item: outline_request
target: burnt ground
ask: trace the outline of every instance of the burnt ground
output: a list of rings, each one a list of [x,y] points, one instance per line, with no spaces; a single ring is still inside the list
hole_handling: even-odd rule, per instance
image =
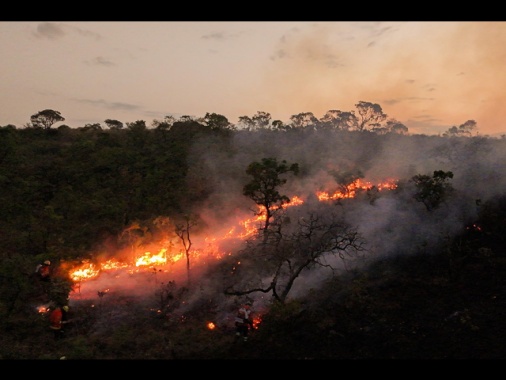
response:
[[[442,255],[399,257],[376,263],[366,272],[350,274],[348,279],[335,278],[322,288],[302,299],[290,301],[283,307],[274,307],[264,315],[258,329],[252,331],[248,342],[236,341],[231,325],[218,325],[213,331],[205,327],[215,309],[211,306],[206,306],[183,315],[163,313],[151,306],[153,300],[124,295],[107,295],[101,302],[86,300],[74,303],[64,339],[55,342],[47,326],[46,316],[30,311],[30,317],[12,318],[4,325],[0,355],[1,359],[56,359],[60,358],[94,360],[98,359],[131,360],[251,360],[357,360],[368,359],[393,360],[506,359],[506,259],[499,255],[481,255],[470,256],[450,266],[448,258]]]

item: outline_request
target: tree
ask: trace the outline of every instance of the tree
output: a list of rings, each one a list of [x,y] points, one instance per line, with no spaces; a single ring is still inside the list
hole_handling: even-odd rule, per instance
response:
[[[138,221],[132,223],[132,224],[122,231],[119,237],[119,241],[125,240],[130,245],[132,257],[132,263],[135,264],[138,258],[137,255],[137,248],[141,246],[147,234],[147,228],[140,225]]]
[[[282,217],[277,216],[274,223],[275,227],[269,233],[270,237],[267,244],[250,242],[239,259],[241,265],[237,270],[232,279],[233,283],[226,285],[225,294],[240,296],[258,292],[265,293],[271,293],[275,301],[284,304],[297,279],[301,276],[304,270],[309,270],[317,266],[323,266],[334,269],[327,256],[336,256],[342,260],[354,256],[364,250],[361,236],[353,229],[340,219],[336,212],[310,212],[303,216],[295,214],[289,217],[289,211]],[[266,277],[270,283],[265,284]],[[293,224],[290,220],[297,220]]]
[[[295,128],[299,128],[316,127],[318,124],[318,120],[314,115],[312,112],[307,112],[303,113],[300,113],[296,115],[293,115],[289,118],[292,122],[292,126]]]
[[[174,116],[170,115],[166,115],[162,121],[156,120],[153,121],[152,125],[155,129],[162,130],[170,130],[170,129],[176,120]]]
[[[387,114],[383,113],[382,107],[378,104],[369,102],[360,101],[355,105],[358,110],[359,116],[358,130],[362,131],[379,127],[381,122],[383,122],[387,118]]]
[[[255,124],[251,117],[245,116],[240,116],[239,119],[238,125],[245,130],[254,130],[254,129]]]
[[[453,177],[453,173],[450,171],[437,170],[433,172],[433,176],[419,174],[412,177],[410,181],[414,183],[417,189],[416,193],[414,194],[414,198],[418,201],[424,204],[428,211],[431,211],[437,208],[443,202],[444,202],[453,191],[453,186],[448,181]]]
[[[206,113],[206,114],[203,120],[206,125],[212,130],[226,130],[231,128],[231,124],[225,116],[219,114],[213,113]]]
[[[107,126],[111,129],[122,129],[124,125],[123,124],[123,123],[117,120],[111,119],[107,119],[103,122],[105,122]]]
[[[31,116],[31,122],[32,126],[42,128],[47,130],[51,128],[55,123],[66,120],[61,116],[60,112],[49,109],[46,109],[35,114]]]
[[[144,120],[138,120],[134,122],[127,123],[128,135],[131,143],[138,149],[143,149],[148,139],[149,132],[147,128],[146,124]]]
[[[378,133],[378,134],[395,133],[404,135],[408,133],[408,129],[406,126],[395,119],[392,118],[387,121],[384,125],[377,126],[372,128],[372,131]]]
[[[342,171],[330,170],[328,174],[331,174],[335,180],[338,187],[339,192],[347,197],[350,196],[350,191],[355,191],[355,187],[352,185],[358,180],[364,178],[364,175],[361,170],[358,169],[354,171]]]
[[[261,111],[257,111],[257,112],[252,118],[252,120],[255,124],[257,129],[264,129],[268,128],[269,125],[271,120],[271,114],[266,112]]]
[[[258,205],[262,207],[265,214],[265,220],[263,230],[267,230],[271,219],[276,212],[281,209],[283,205],[291,201],[288,197],[279,193],[278,188],[287,182],[287,178],[280,178],[281,175],[291,172],[296,176],[299,171],[299,165],[296,163],[290,165],[284,160],[278,163],[276,158],[264,158],[259,162],[254,162],[250,163],[246,170],[247,174],[254,178],[243,187],[243,194],[251,199]]]
[[[179,122],[188,123],[192,122],[197,121],[195,118],[189,115],[182,115],[178,120]]]
[[[198,224],[195,216],[189,215],[184,215],[183,220],[175,224],[175,231],[176,235],[180,238],[182,243],[185,250],[186,261],[187,273],[187,285],[190,286],[191,280],[190,255],[190,250],[192,245],[191,236],[190,231],[191,233],[192,228]]]
[[[443,132],[443,136],[448,137],[449,137],[456,136],[454,137],[462,136],[466,136],[470,137],[475,129],[477,129],[477,125],[476,121],[472,120],[469,120],[462,124],[458,127],[454,126],[450,128],[444,133]]]
[[[275,130],[287,130],[288,128],[289,127],[282,122],[282,121],[277,119],[277,120],[272,121],[272,126],[274,129]]]
[[[349,112],[343,112],[339,110],[330,110],[319,120],[319,127],[324,129],[349,130],[354,130],[358,129],[358,119],[353,111]]]
[[[261,111],[257,111],[257,113],[251,117],[251,118],[247,116],[243,116],[239,117],[239,125],[244,129],[254,131],[252,130],[266,129],[269,127],[271,120],[271,114],[266,112]]]
[[[87,123],[89,124],[85,124],[83,128],[82,126],[82,130],[86,131],[88,130],[101,131],[102,129],[100,123]]]

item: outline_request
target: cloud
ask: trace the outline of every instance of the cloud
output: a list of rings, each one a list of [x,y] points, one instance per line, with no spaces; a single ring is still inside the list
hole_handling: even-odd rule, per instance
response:
[[[126,103],[116,102],[109,102],[102,99],[98,100],[84,99],[72,99],[77,102],[78,102],[92,105],[114,110],[125,110],[132,111],[141,109],[141,106]]]
[[[38,38],[45,38],[53,40],[65,37],[66,36],[71,33],[77,34],[88,38],[92,38],[98,40],[102,38],[99,34],[90,31],[66,24],[60,23],[45,22],[37,25],[36,30],[33,34]]]
[[[65,36],[65,33],[61,25],[63,24],[58,24],[46,22],[37,25],[36,32],[34,33],[36,37],[40,38],[57,39]]]
[[[116,66],[116,64],[111,61],[110,61],[103,57],[99,56],[90,61],[86,61],[86,63],[90,65],[103,66],[109,67],[112,66]]]

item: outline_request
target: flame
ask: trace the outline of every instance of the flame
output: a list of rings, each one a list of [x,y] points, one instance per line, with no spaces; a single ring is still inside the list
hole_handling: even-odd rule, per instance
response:
[[[153,270],[157,267],[165,267],[176,263],[185,258],[186,254],[184,250],[180,250],[176,253],[173,253],[163,246],[155,253],[147,251],[138,257],[131,264],[112,259],[99,263],[94,263],[87,259],[68,271],[69,278],[75,283],[74,288],[80,292],[82,283],[97,278],[102,272],[126,269],[129,273]],[[254,217],[238,221],[238,226],[230,228],[222,237],[205,237],[206,249],[194,249],[188,252],[189,256],[201,264],[207,264],[207,260],[219,260],[230,253],[221,252],[218,244],[226,239],[245,239],[254,235],[264,223],[266,218],[265,207],[257,205],[258,210]],[[374,187],[379,191],[387,189],[392,190],[397,187],[396,181],[390,180],[374,185],[370,182],[358,179],[348,185],[332,193],[320,191],[315,194],[320,201],[327,201],[355,197],[357,192],[370,190]],[[305,200],[295,195],[290,198],[290,202],[283,204],[282,209],[302,205]],[[101,297],[110,290],[108,289],[98,293]],[[254,326],[258,326],[260,319],[254,321]],[[210,322],[207,327],[210,328],[215,325]],[[237,266],[242,263],[237,262]]]
[[[166,254],[167,249],[163,248],[157,254],[153,255],[152,256],[150,252],[147,252],[141,257],[136,261],[135,266],[137,267],[141,266],[146,265],[156,264],[163,265],[167,263],[167,259]]]
[[[370,182],[358,179],[346,186],[345,185],[343,190],[338,190],[331,194],[327,192],[323,191],[317,192],[317,196],[320,201],[336,200],[340,199],[349,198],[354,198],[358,190],[366,191],[376,187],[379,191],[387,189],[389,190],[393,190],[397,187],[397,183],[393,180],[388,180],[385,182],[374,185]]]
[[[48,312],[51,309],[47,306],[49,305],[40,305],[42,306],[38,306],[37,309],[38,313],[39,313],[43,314]]]
[[[207,324],[207,328],[210,330],[214,330],[216,327],[216,325],[212,322],[208,322]]]
[[[258,329],[260,324],[262,321],[261,316],[255,316],[253,319],[253,323],[252,328],[254,329]]]

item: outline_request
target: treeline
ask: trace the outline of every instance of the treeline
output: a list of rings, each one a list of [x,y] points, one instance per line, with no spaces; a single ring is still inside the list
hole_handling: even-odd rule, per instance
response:
[[[166,116],[163,120],[154,119],[149,127],[159,129],[169,129],[176,121],[183,122],[196,122],[213,130],[273,130],[286,131],[294,129],[356,131],[369,131],[380,134],[392,133],[403,134],[408,134],[408,127],[394,118],[388,116],[379,104],[360,100],[355,106],[356,110],[347,111],[335,110],[328,110],[321,118],[317,118],[312,112],[304,112],[290,116],[290,123],[285,123],[278,119],[273,120],[270,113],[263,111],[259,111],[252,116],[240,116],[237,124],[230,123],[226,116],[214,113],[207,113],[204,117],[196,118],[186,115],[177,119],[171,115]],[[50,109],[46,109],[33,114],[30,118],[30,122],[25,124],[25,128],[35,128],[50,129],[57,123],[63,122],[57,128],[69,128],[64,122],[65,118],[60,112]],[[452,126],[441,135],[445,136],[471,136],[477,131],[478,127],[475,120],[469,120],[458,126]],[[125,128],[125,123],[115,119],[107,119],[103,121],[108,129],[121,129]],[[139,120],[135,122],[127,122],[126,127],[131,129],[148,127],[144,120]],[[104,129],[100,123],[90,123],[78,128],[85,130],[89,129],[100,130]],[[9,124],[4,127],[16,128],[16,126]]]

